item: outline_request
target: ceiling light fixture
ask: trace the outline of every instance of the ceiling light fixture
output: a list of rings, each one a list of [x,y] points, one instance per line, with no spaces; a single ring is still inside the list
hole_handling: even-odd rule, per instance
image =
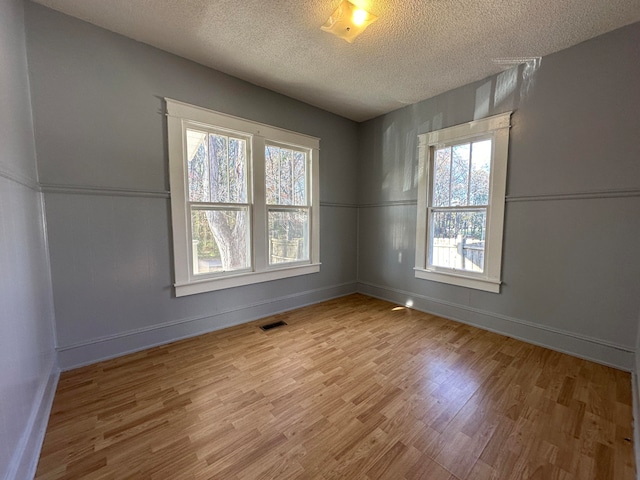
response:
[[[321,28],[324,31],[332,33],[350,43],[361,33],[364,31],[367,26],[377,20],[378,17],[357,6],[346,0],[343,0],[335,11]]]

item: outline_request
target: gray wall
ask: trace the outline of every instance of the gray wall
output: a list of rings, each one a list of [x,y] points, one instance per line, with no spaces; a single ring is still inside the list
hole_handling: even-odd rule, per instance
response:
[[[357,124],[353,122],[29,2],[27,6],[27,40],[39,175],[45,196],[58,341],[59,361],[64,368],[256,318],[354,291],[356,283]],[[162,97],[168,97],[321,138],[321,273],[175,299],[173,292],[172,255],[168,190],[166,134]]]
[[[0,366],[0,478],[28,478],[37,458],[42,428],[46,423],[49,403],[56,379],[53,343],[53,314],[51,296],[51,284],[46,250],[40,194],[37,189],[36,160],[30,104],[22,0],[0,1]]]
[[[640,301],[640,256],[638,252],[640,223],[640,24],[634,24],[531,63],[375,119],[360,125],[359,244],[359,290],[399,302],[411,301],[419,308],[627,369],[632,369]],[[416,195],[416,136],[421,133],[514,109],[512,118],[503,259],[503,287],[499,295],[414,278]]]

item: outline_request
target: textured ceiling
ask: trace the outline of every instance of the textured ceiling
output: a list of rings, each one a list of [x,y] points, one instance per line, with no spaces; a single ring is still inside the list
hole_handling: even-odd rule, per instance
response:
[[[495,59],[543,56],[620,27],[640,20],[640,0],[352,0],[379,17],[352,45],[319,29],[341,0],[36,0],[41,4],[94,24],[357,121],[365,120],[496,73],[504,69]]]

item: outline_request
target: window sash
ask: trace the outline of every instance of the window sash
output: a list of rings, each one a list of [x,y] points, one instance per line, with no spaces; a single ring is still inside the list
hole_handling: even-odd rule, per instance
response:
[[[433,144],[429,146],[429,185],[427,202],[429,206],[434,206],[435,202],[434,196],[435,190],[435,174],[436,152],[445,149],[450,149],[450,158],[449,162],[450,176],[452,175],[453,163],[453,147],[469,144],[470,147],[466,194],[467,202],[459,207],[471,207],[484,206],[480,204],[471,203],[471,191],[473,172],[473,163],[474,157],[473,144],[491,140],[491,158],[493,158],[495,143],[493,134],[484,134],[450,141],[443,143]],[[489,198],[491,195],[491,184],[492,168],[490,168],[488,181],[489,187]],[[449,197],[452,198],[451,189],[454,185],[449,179]],[[455,205],[443,205],[438,207],[442,207],[453,208]]]
[[[267,261],[269,268],[276,268],[288,265],[295,265],[308,264],[311,262],[310,253],[310,243],[311,239],[310,235],[311,225],[311,208],[307,207],[293,206],[277,206],[267,205],[267,223],[269,218],[269,213],[287,213],[299,211],[303,211],[306,212],[306,225],[303,226],[303,237],[304,241],[303,250],[306,258],[281,262],[273,262],[271,261],[273,254],[271,250],[272,242],[271,231],[268,232],[266,239],[269,243],[267,251],[268,256]]]
[[[469,211],[486,210],[490,208],[489,204],[485,205],[479,205],[461,206],[441,207],[443,206],[433,207],[428,207],[428,212],[435,211]]]
[[[425,269],[437,272],[448,272],[482,278],[486,276],[486,267],[489,261],[486,248],[488,228],[487,221],[489,214],[489,206],[479,207],[473,206],[471,207],[432,207],[428,208],[428,218],[427,222],[428,228],[428,237],[426,242],[427,256]],[[460,212],[481,213],[485,214],[484,238],[483,255],[483,270],[477,271],[461,268],[441,266],[433,263],[433,256],[436,248],[435,243],[435,235],[434,230],[435,228],[434,213],[447,213],[452,212],[456,213]]]
[[[182,128],[183,152],[183,166],[185,174],[185,187],[187,194],[186,201],[193,203],[198,203],[190,200],[189,157],[187,149],[188,147],[187,143],[188,130],[206,134],[207,136],[207,157],[211,157],[210,147],[208,135],[216,135],[243,141],[245,142],[245,184],[243,187],[245,190],[247,203],[252,203],[253,195],[253,181],[252,148],[253,136],[243,132],[234,131],[189,121],[182,121]],[[207,176],[208,182],[211,182],[211,171],[209,163],[207,166],[208,172]],[[202,202],[205,203],[233,203],[231,202]],[[211,187],[209,184],[209,195],[211,195]]]
[[[268,140],[265,140],[265,173],[264,177],[265,189],[266,190],[267,177],[266,172],[266,150],[269,146],[274,147],[304,154],[305,158],[304,164],[305,170],[305,178],[304,183],[306,203],[292,204],[283,204],[279,203],[271,204],[268,203],[267,206],[276,206],[274,205],[307,207],[311,205],[311,195],[310,195],[312,186],[311,181],[311,151],[312,150],[296,146]],[[268,197],[265,193],[265,199]],[[294,189],[292,183],[292,190]]]
[[[292,205],[293,206],[285,205],[267,205],[267,210],[270,212],[286,212],[298,210],[304,210],[310,212],[311,208],[306,206],[302,206]]]
[[[193,208],[205,210],[238,210],[245,209],[253,205],[249,203],[234,203],[212,202],[187,202],[187,204],[190,209]]]
[[[189,214],[187,217],[188,225],[187,230],[189,242],[188,241],[190,263],[189,261],[189,273],[192,278],[196,278],[202,280],[249,272],[254,271],[253,262],[253,253],[251,248],[253,227],[252,220],[252,205],[248,204],[230,204],[207,202],[188,202],[188,208]],[[195,262],[200,258],[194,253],[195,241],[193,237],[193,212],[196,211],[246,212],[247,220],[246,230],[245,232],[247,267],[203,273],[197,272]]]

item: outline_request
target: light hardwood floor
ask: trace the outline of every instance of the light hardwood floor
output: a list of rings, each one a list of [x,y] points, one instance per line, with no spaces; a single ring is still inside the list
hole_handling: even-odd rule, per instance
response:
[[[360,295],[350,296],[63,373],[58,387],[36,477],[40,479],[78,478],[89,479],[394,479],[465,480],[501,479],[634,480],[630,374],[475,328]],[[283,319],[290,325],[264,332],[257,326]]]

